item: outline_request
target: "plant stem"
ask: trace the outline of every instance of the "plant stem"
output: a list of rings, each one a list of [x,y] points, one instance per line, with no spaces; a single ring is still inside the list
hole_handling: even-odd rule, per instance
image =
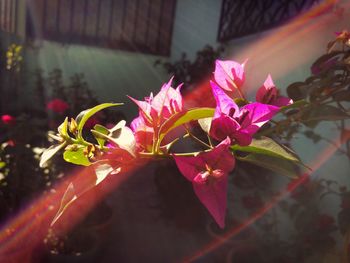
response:
[[[185,127],[187,134],[185,136],[187,135],[192,139],[202,145],[210,149],[214,148],[210,145],[206,143],[191,133],[187,127],[186,126],[186,125],[183,126]]]
[[[143,152],[138,153],[138,155],[142,158],[152,158],[159,159],[168,158],[176,156],[181,157],[193,157],[197,155],[202,152],[207,152],[211,150],[207,150],[199,152],[179,153],[170,153],[172,154],[164,153],[156,153],[158,154]]]
[[[191,133],[187,133],[185,136],[187,135],[192,139],[202,145],[206,147],[212,149],[210,148],[214,148],[212,146],[204,142],[197,137]]]

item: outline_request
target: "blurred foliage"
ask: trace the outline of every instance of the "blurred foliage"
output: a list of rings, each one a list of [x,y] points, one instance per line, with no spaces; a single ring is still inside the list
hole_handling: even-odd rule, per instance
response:
[[[184,83],[183,90],[186,91],[192,84],[197,83],[197,84],[204,80],[210,75],[211,75],[215,68],[215,60],[219,58],[223,53],[225,49],[222,45],[216,48],[216,49],[209,45],[206,45],[203,49],[198,51],[193,61],[187,57],[187,53],[183,53],[180,59],[174,62],[164,62],[158,59],[155,63],[156,66],[161,65],[167,72],[169,74],[174,77],[174,85],[177,86],[182,83]]]
[[[18,72],[19,72],[21,68],[21,64],[23,60],[22,53],[23,46],[15,44],[11,44],[8,49],[6,53],[6,57],[7,59],[6,63],[7,63],[6,69],[9,70],[14,70]]]
[[[48,131],[55,129],[63,120],[65,115],[71,115],[97,104],[97,99],[86,82],[83,74],[75,74],[65,81],[61,69],[55,69],[46,75],[43,70],[38,69],[34,72],[22,74],[22,53],[24,47],[13,43],[7,50],[1,52],[1,56],[7,59],[6,63],[1,65],[2,79],[6,81],[1,83],[3,97],[0,112],[2,116],[9,116],[10,120],[3,118],[0,125],[0,222],[14,214],[38,195],[54,187],[55,183],[67,173],[72,167],[60,158],[54,158],[49,164],[42,168],[38,167],[40,156],[45,148],[53,141],[48,135]],[[13,92],[17,94],[26,89],[34,89],[34,94],[30,105],[22,104]],[[58,100],[67,105],[64,111],[57,111],[55,107],[49,109],[48,105],[54,100]],[[106,115],[100,115],[94,122],[107,123],[108,119]],[[119,113],[111,117],[113,120],[122,118]],[[7,99],[11,99],[11,104],[5,103]],[[23,82],[23,75],[28,78]],[[33,80],[32,84],[29,80]]]
[[[350,55],[349,40],[344,40],[344,36],[350,36],[346,32],[340,33],[336,40],[330,42],[328,46],[327,53],[318,58],[311,66],[312,75],[304,81],[295,82],[287,87],[288,96],[297,102],[290,106],[285,107],[282,111],[283,116],[271,126],[262,130],[261,134],[266,135],[273,135],[285,141],[289,141],[298,133],[302,133],[315,143],[323,140],[339,148],[340,152],[345,153],[350,159],[350,134],[347,126],[350,118]],[[315,132],[315,128],[323,122],[329,122],[335,124],[339,132],[338,140],[327,138],[322,135]],[[340,49],[336,49],[336,44],[340,45]]]

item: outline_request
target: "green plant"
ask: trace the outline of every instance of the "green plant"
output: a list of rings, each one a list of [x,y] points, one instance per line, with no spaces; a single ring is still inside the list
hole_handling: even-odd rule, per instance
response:
[[[188,58],[186,53],[183,53],[180,59],[174,62],[164,62],[158,59],[155,63],[155,67],[161,65],[166,71],[169,75],[174,76],[174,85],[178,85],[183,83],[186,90],[193,84],[203,81],[214,71],[215,61],[217,59],[222,55],[225,49],[222,45],[216,48],[216,49],[209,45],[206,45],[203,49],[198,51],[194,60],[192,61]]]

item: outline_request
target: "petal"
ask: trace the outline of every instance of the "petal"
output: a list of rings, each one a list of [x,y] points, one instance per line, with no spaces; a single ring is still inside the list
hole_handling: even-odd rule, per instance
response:
[[[228,172],[232,170],[234,167],[235,162],[232,154],[228,149],[231,142],[229,138],[227,138],[209,152],[203,152],[194,157],[180,157],[174,156],[177,165],[182,174],[189,180],[192,182],[195,193],[202,203],[208,210],[220,227],[224,227],[225,216],[227,203],[227,194]],[[207,164],[215,171],[215,176],[211,175],[207,170]]]
[[[151,108],[151,104],[145,101],[140,101],[133,98],[129,96],[128,96],[139,108],[142,113],[143,113],[146,118],[150,119]]]
[[[136,141],[138,148],[141,148],[142,150],[151,151],[153,143],[153,133],[154,133],[153,129],[145,124],[144,119],[140,116],[133,120],[130,126],[134,133]]]
[[[235,165],[235,160],[230,150],[228,149],[231,144],[231,141],[228,137],[224,140],[211,151],[200,155],[204,162],[209,165],[212,169],[217,170],[221,170],[225,173],[232,171]]]
[[[192,182],[197,175],[203,171],[205,171],[205,164],[200,157],[196,156],[197,157],[187,157],[175,156],[174,154],[174,158],[178,168],[183,175],[190,181]]]
[[[134,134],[135,136],[136,141],[138,150],[143,150],[147,152],[151,152],[153,143],[153,130],[151,131],[139,130]]]
[[[293,104],[293,100],[287,97],[281,96],[277,98],[273,104],[274,105],[280,107],[287,106]]]
[[[201,183],[193,182],[193,186],[195,193],[203,205],[206,207],[217,223],[221,228],[224,228],[225,222],[225,218],[227,202],[227,191],[228,175],[224,174],[219,178],[214,180],[207,183]]]
[[[140,116],[138,117],[137,117],[132,121],[130,125],[131,129],[135,132],[139,130],[140,129],[142,129],[145,125],[145,123],[142,117]]]
[[[239,112],[239,108],[235,102],[217,85],[214,82],[210,81],[211,87],[212,87],[212,91],[216,101],[216,112],[215,110],[214,118],[220,116],[222,112],[223,113],[227,115],[229,115],[232,109],[234,110],[234,114],[233,117],[238,116]]]
[[[176,90],[171,87],[171,85],[173,78],[171,78],[168,83],[164,84],[161,89],[159,93],[153,98],[152,104],[152,108],[153,108],[160,114],[158,115],[162,114],[164,118],[168,118],[172,114],[178,111],[182,111],[183,101],[180,91],[182,85],[178,86]],[[174,108],[175,103],[176,104],[176,108]]]
[[[257,130],[253,132],[250,130],[245,129],[243,130],[239,130],[232,135],[231,138],[234,138],[239,145],[242,146],[247,146],[251,144],[253,138],[252,135],[260,128],[257,128]],[[255,127],[257,126],[252,126]]]
[[[210,136],[219,141],[220,141],[224,140],[228,135],[232,140],[236,137],[233,137],[235,133],[239,130],[240,126],[237,122],[237,121],[230,117],[226,115],[221,114],[221,116],[213,119],[211,125],[209,133]]]
[[[237,139],[238,144],[242,146],[246,146],[250,144],[253,136],[260,128],[263,125],[267,122],[279,111],[279,107],[271,105],[259,103],[252,103],[244,106],[240,109],[243,113],[246,109],[248,111],[248,115],[244,118],[239,123],[241,127],[233,136]]]
[[[260,127],[267,122],[279,111],[279,107],[274,106],[272,105],[264,104],[256,102],[256,103],[247,104],[241,108],[242,112],[245,108],[249,112],[248,117],[243,120],[240,124],[242,128],[245,128],[250,126],[251,125],[255,125],[259,127]]]
[[[231,91],[235,90],[237,85],[239,88],[244,83],[245,77],[244,69],[245,63],[241,64],[237,63],[238,62],[227,60],[228,61],[216,60],[216,64],[214,74],[215,81],[219,84],[220,87],[226,90]]]
[[[257,102],[266,103],[270,103],[270,99],[274,97],[277,97],[277,90],[273,81],[270,74],[269,74],[264,83],[258,90],[256,94],[256,100]],[[270,94],[267,93],[269,92]]]

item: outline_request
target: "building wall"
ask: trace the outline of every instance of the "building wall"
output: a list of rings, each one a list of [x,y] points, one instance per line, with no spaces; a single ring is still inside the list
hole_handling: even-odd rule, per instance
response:
[[[32,69],[41,68],[47,73],[56,68],[61,69],[66,80],[75,73],[84,73],[85,79],[90,87],[102,102],[126,102],[124,113],[129,119],[138,113],[136,107],[130,103],[126,95],[141,99],[152,91],[156,91],[167,78],[166,74],[160,69],[153,66],[154,62],[158,57],[136,53],[97,48],[93,47],[77,45],[63,45],[56,43],[47,41],[43,41],[39,49],[28,50],[26,59],[27,67]]]

